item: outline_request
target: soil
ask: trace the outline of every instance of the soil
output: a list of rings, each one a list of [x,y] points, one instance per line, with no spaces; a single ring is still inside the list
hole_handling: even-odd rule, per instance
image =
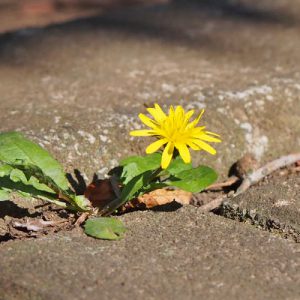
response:
[[[13,204],[9,201],[4,201],[0,203],[1,213],[5,212],[5,217],[1,220],[0,235],[0,243],[9,240],[31,238],[36,238],[61,231],[68,231],[74,229],[74,224],[76,220],[76,216],[74,214],[51,205],[39,205],[29,212],[26,209],[18,207],[15,203],[19,202],[16,198]],[[20,211],[20,216],[15,216],[18,210]],[[32,201],[29,198],[28,201]]]

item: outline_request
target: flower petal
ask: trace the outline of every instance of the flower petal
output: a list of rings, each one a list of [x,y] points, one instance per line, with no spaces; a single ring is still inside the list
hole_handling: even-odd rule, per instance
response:
[[[160,123],[163,119],[163,117],[158,113],[157,112],[155,109],[156,108],[147,108],[147,110],[152,116],[156,122]]]
[[[144,124],[149,127],[155,129],[153,128],[157,128],[157,126],[156,122],[145,115],[141,113],[140,112],[139,117]]]
[[[219,138],[213,137],[205,133],[202,134],[201,134],[197,137],[200,139],[204,141],[210,142],[214,142],[218,143],[222,141]]]
[[[190,163],[191,161],[191,157],[188,147],[184,144],[176,143],[175,146],[178,150],[181,157],[185,163]]]
[[[130,134],[132,136],[152,136],[156,134],[151,130],[133,130],[135,131],[131,131]]]
[[[216,153],[216,150],[211,146],[205,142],[202,141],[198,139],[192,139],[193,143],[200,147],[204,150],[213,155],[217,154]]]
[[[178,118],[182,118],[185,113],[185,112],[182,106],[180,105],[178,105],[175,110],[175,117]]]
[[[173,120],[175,111],[174,108],[172,104],[169,109],[169,118],[172,118]]]
[[[217,137],[220,137],[220,135],[209,131],[206,131],[206,133]]]
[[[184,125],[185,127],[194,113],[194,110],[191,110],[187,112],[184,117]]]
[[[203,108],[202,111],[201,111],[196,119],[187,125],[187,128],[192,128],[196,126],[199,122],[205,110]]]
[[[137,130],[131,131],[131,136],[152,136],[156,137],[156,141],[150,144],[146,149],[146,154],[154,153],[162,147],[164,147],[161,162],[161,167],[165,169],[170,163],[174,154],[174,146],[177,150],[185,163],[191,163],[191,157],[190,150],[204,150],[214,155],[217,151],[208,143],[211,142],[216,143],[221,142],[220,135],[207,131],[205,126],[199,126],[198,124],[204,112],[204,108],[192,121],[191,119],[194,114],[194,110],[185,111],[181,105],[169,107],[169,112],[166,114],[158,104],[154,104],[153,108],[147,108],[147,112],[151,115],[139,114],[140,119],[149,129]]]
[[[154,108],[148,108],[147,111],[154,117],[155,121],[159,122],[158,123],[163,121],[166,117],[166,115],[158,104],[156,104],[155,103]]]
[[[169,165],[172,159],[173,155],[174,148],[174,144],[171,142],[169,142],[165,148],[163,152],[162,157],[161,165],[162,169],[166,169]]]
[[[193,143],[194,142],[188,141],[187,144],[191,149],[197,151],[202,150],[202,148]]]
[[[150,144],[146,149],[146,153],[149,154],[153,153],[158,150],[161,146],[168,142],[168,140],[166,139],[162,139],[158,140]]]

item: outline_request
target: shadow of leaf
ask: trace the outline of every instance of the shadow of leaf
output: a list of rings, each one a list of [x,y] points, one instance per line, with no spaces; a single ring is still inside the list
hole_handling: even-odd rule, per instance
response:
[[[154,207],[149,209],[150,210],[156,212],[172,212],[177,210],[181,208],[183,205],[175,201],[169,203],[157,206]]]
[[[37,212],[33,214],[29,213],[28,209],[19,207],[18,205],[13,202],[9,200],[5,201],[1,201],[0,204],[0,218],[4,218],[5,216],[9,216],[14,218],[33,217],[40,215],[41,214]]]
[[[83,195],[87,187],[87,185],[83,177],[81,172],[77,169],[74,169],[74,175],[70,174],[72,173],[67,173],[67,175],[66,176],[70,184],[77,195]]]

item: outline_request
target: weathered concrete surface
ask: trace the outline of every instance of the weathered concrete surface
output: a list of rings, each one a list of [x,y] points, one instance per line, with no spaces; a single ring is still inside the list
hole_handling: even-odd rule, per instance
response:
[[[104,174],[111,166],[116,165],[119,158],[130,153],[143,152],[145,144],[129,138],[128,130],[140,127],[136,114],[145,108],[142,104],[156,101],[163,104],[180,103],[189,108],[207,108],[204,121],[210,130],[221,133],[224,142],[217,146],[219,153],[216,159],[205,154],[194,154],[195,162],[207,162],[217,167],[224,176],[229,166],[247,150],[251,150],[258,158],[263,160],[299,149],[300,80],[299,1],[245,1],[241,4],[225,1],[178,2],[168,5],[151,8],[140,8],[37,30],[29,30],[1,37],[0,62],[1,130],[21,130],[47,147],[71,170],[76,167],[82,170],[90,178],[93,172]]]
[[[134,9],[36,30],[26,30],[0,37],[0,131],[20,130],[49,149],[65,166],[69,172],[78,167],[90,180],[94,172],[102,175],[122,157],[131,153],[143,152],[146,142],[131,139],[128,135],[129,130],[140,126],[136,116],[144,108],[143,104],[155,101],[165,105],[179,103],[188,108],[206,108],[204,120],[210,130],[221,134],[224,142],[217,146],[218,154],[216,158],[202,153],[194,153],[195,162],[210,163],[225,177],[230,165],[246,151],[251,151],[262,161],[298,150],[300,143],[300,51],[300,2],[291,0],[235,1],[204,1],[177,3],[152,8]],[[120,242],[97,241],[76,233],[51,236],[43,239],[3,243],[0,247],[0,295],[6,299],[87,299],[98,299],[102,293],[104,299],[150,298],[207,299],[300,299],[299,245],[249,225],[214,216],[200,214],[195,208],[190,207],[171,213],[134,213],[123,217],[129,229],[126,238]],[[279,217],[287,220],[292,219],[288,211]],[[279,193],[280,185],[273,185],[274,194]]]
[[[202,297],[206,299],[298,299],[300,282],[300,245],[271,235],[257,229],[250,225],[238,223],[218,216],[202,214],[197,208],[189,206],[170,213],[154,212],[136,212],[122,217],[129,229],[124,240],[116,242],[100,241],[74,233],[53,235],[46,238],[32,241],[8,242],[1,246],[0,253],[1,257],[0,292],[2,299],[139,299],[198,299]]]
[[[294,240],[300,243],[300,179],[299,174],[290,178],[278,177],[274,178],[269,182],[263,184],[250,189],[243,194],[227,201],[223,205],[219,213],[223,216],[241,221],[250,223],[261,228]]]

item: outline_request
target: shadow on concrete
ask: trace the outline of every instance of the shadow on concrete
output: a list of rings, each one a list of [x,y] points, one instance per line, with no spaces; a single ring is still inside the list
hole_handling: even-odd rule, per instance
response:
[[[162,205],[161,205],[148,209],[155,212],[172,212],[177,210],[184,206],[175,201],[173,201],[173,202]]]
[[[16,204],[11,201],[7,200],[9,201],[1,201],[0,204],[0,218],[4,218],[5,216],[9,216],[14,218],[33,217],[39,215],[39,213],[37,213],[31,214],[28,210],[28,209],[17,206]]]
[[[229,18],[241,20],[245,22],[253,22],[274,23],[278,23],[289,24],[293,21],[290,15],[288,15],[283,12],[280,13],[257,7],[253,4],[249,5],[249,4],[237,1],[225,0],[196,0],[192,1],[178,0],[174,3],[180,7],[181,7],[189,3],[190,8],[199,10],[204,11],[208,14],[214,14],[218,13],[224,18]]]
[[[67,173],[67,178],[70,184],[77,195],[83,195],[87,187],[86,183],[83,177],[81,172],[77,169],[74,169],[74,175],[70,173]],[[97,175],[94,175],[94,179],[95,177]]]
[[[104,13],[100,15],[79,19],[57,24],[53,24],[40,29],[27,29],[7,33],[0,35],[0,61],[7,63],[14,63],[14,56],[11,51],[14,47],[23,46],[34,49],[38,41],[34,38],[37,32],[40,38],[48,32],[58,31],[62,34],[75,36],[93,30],[101,29],[109,33],[113,31],[126,34],[130,37],[137,38],[141,37],[152,39],[158,39],[168,43],[172,43],[189,47],[200,47],[207,48],[211,51],[224,51],[221,46],[223,41],[219,41],[218,28],[222,31],[222,20],[233,22],[237,26],[232,26],[235,30],[239,30],[239,26],[245,24],[256,26],[258,31],[260,25],[269,24],[273,25],[294,26],[298,21],[287,12],[283,11],[262,9],[254,5],[245,4],[228,0],[194,0],[190,1],[176,0],[166,4],[157,5],[150,7],[135,7]],[[215,27],[213,31],[198,33],[196,37],[190,35],[185,29],[186,27],[190,28],[193,24],[189,21],[192,19],[197,29],[204,27],[212,19],[215,23]],[[8,44],[9,50],[5,49]]]

